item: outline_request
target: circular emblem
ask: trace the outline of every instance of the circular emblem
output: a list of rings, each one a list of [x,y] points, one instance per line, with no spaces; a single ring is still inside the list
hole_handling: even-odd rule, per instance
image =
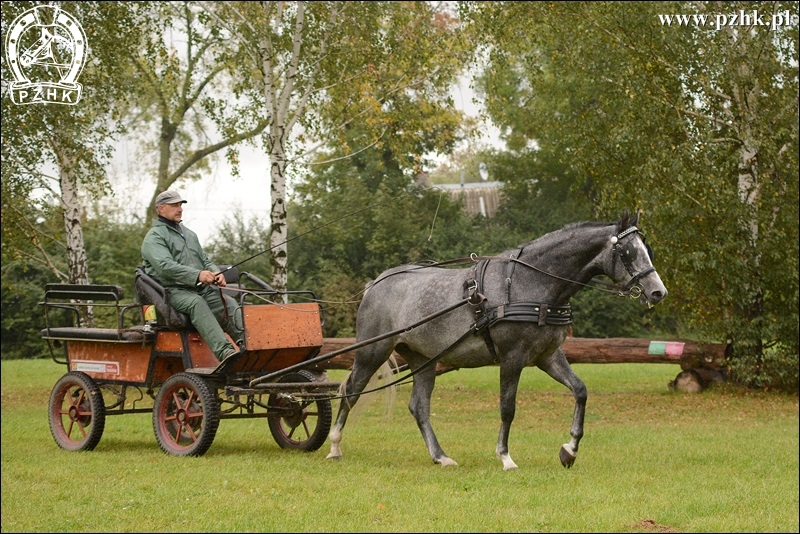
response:
[[[6,35],[5,44],[6,58],[15,79],[11,84],[11,97],[15,104],[50,103],[73,105],[80,99],[82,86],[76,81],[85,64],[87,45],[86,36],[79,22],[69,13],[55,6],[41,5],[26,11],[15,19]]]

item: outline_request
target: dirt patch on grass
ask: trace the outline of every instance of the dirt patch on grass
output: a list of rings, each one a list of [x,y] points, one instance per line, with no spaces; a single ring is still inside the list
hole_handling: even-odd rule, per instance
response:
[[[632,525],[632,527],[638,531],[653,532],[679,532],[672,527],[667,526],[658,524],[654,520],[650,519],[643,519]]]

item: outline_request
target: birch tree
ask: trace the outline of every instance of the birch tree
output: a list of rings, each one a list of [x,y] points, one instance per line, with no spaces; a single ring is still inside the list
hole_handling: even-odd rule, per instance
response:
[[[208,158],[223,150],[234,174],[238,174],[238,144],[253,138],[263,131],[268,122],[250,111],[259,101],[259,93],[250,90],[241,83],[237,41],[195,2],[161,2],[152,12],[154,31],[143,36],[140,46],[125,52],[133,66],[128,82],[137,86],[139,98],[136,102],[129,122],[132,133],[141,143],[140,154],[146,155],[142,161],[153,161],[154,165],[145,165],[143,169],[154,177],[155,186],[144,219],[148,221],[154,211],[155,196],[177,183],[201,179],[208,168]]]
[[[7,93],[12,73],[3,60],[3,258],[38,262],[48,267],[59,280],[82,285],[92,282],[82,230],[90,204],[113,194],[106,174],[116,141],[126,132],[152,141],[151,149],[158,154],[157,159],[140,154],[140,169],[147,171],[149,161],[157,161],[145,183],[153,182],[154,196],[180,179],[198,178],[208,156],[223,149],[234,168],[237,160],[235,145],[258,134],[267,125],[237,107],[238,100],[247,100],[246,91],[233,83],[236,63],[235,54],[228,46],[229,38],[195,5],[186,3],[86,2],[64,4],[86,31],[87,61],[79,80],[83,86],[83,99],[75,106],[48,104],[15,105]],[[48,210],[52,202],[58,206],[64,221],[64,235],[45,235],[35,213]],[[17,16],[40,4],[22,2],[3,4],[3,35]],[[53,257],[42,244],[47,241],[61,242],[64,258]],[[169,36],[182,46],[170,46]],[[24,208],[32,204],[37,208],[32,211]]]
[[[264,105],[256,112],[270,122],[261,140],[270,161],[270,204],[271,228],[269,247],[272,252],[272,283],[275,288],[285,288],[287,277],[287,220],[286,215],[287,181],[292,174],[302,172],[311,152],[337,138],[347,153],[390,147],[398,154],[421,160],[421,153],[408,150],[421,128],[436,129],[435,121],[426,125],[423,119],[447,107],[447,90],[461,65],[459,60],[464,50],[455,20],[429,2],[230,2],[206,8],[238,38],[249,59],[242,74],[262,93]],[[366,134],[354,142],[342,133],[357,123]],[[440,146],[452,140],[452,128],[442,128],[443,137],[436,141]]]
[[[8,94],[11,72],[4,59],[2,71],[3,94],[2,99],[2,161],[3,190],[2,201],[3,259],[23,259],[43,264],[61,281],[80,284],[90,283],[82,228],[86,197],[100,197],[109,191],[104,167],[111,154],[111,140],[120,130],[120,124],[113,120],[109,110],[126,98],[109,65],[117,47],[130,46],[139,27],[130,17],[130,3],[107,4],[86,2],[48,8],[41,13],[49,16],[61,9],[67,10],[80,22],[89,43],[86,64],[79,80],[84,87],[82,100],[72,106],[40,103],[15,105]],[[64,236],[42,235],[36,215],[50,208],[52,202],[61,213],[64,223]],[[30,2],[4,3],[2,15],[4,37],[16,17],[41,4]],[[47,254],[42,244],[46,241],[60,241],[65,252],[64,259]],[[40,68],[45,70],[59,67],[53,57],[53,66],[44,61]]]

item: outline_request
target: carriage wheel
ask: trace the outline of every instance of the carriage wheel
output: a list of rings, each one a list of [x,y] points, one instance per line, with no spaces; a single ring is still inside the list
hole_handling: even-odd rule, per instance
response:
[[[105,408],[102,394],[98,386],[89,376],[82,372],[69,372],[60,378],[55,385],[50,395],[48,413],[50,430],[58,446],[63,449],[72,451],[87,450],[93,450],[97,445],[104,431],[105,419]]]
[[[314,451],[320,448],[326,440],[331,427],[332,417],[331,401],[327,399],[310,400],[299,398],[293,395],[284,393],[272,393],[268,401],[268,423],[272,436],[281,448],[295,449],[306,451]],[[315,382],[314,374],[303,370],[284,375],[280,381],[288,383]]]
[[[201,456],[208,450],[214,439],[220,421],[219,404],[209,385],[202,378],[186,373],[177,373],[163,383],[154,401],[153,418],[154,431],[158,442],[164,452],[176,456]]]

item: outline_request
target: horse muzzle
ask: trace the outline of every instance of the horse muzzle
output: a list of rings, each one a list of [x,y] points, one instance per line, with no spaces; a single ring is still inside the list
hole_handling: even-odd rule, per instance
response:
[[[641,304],[650,308],[663,300],[667,296],[668,292],[666,288],[657,273],[654,272],[647,280],[640,281],[635,287],[631,289],[631,296],[638,299]],[[639,295],[634,295],[635,291]]]

